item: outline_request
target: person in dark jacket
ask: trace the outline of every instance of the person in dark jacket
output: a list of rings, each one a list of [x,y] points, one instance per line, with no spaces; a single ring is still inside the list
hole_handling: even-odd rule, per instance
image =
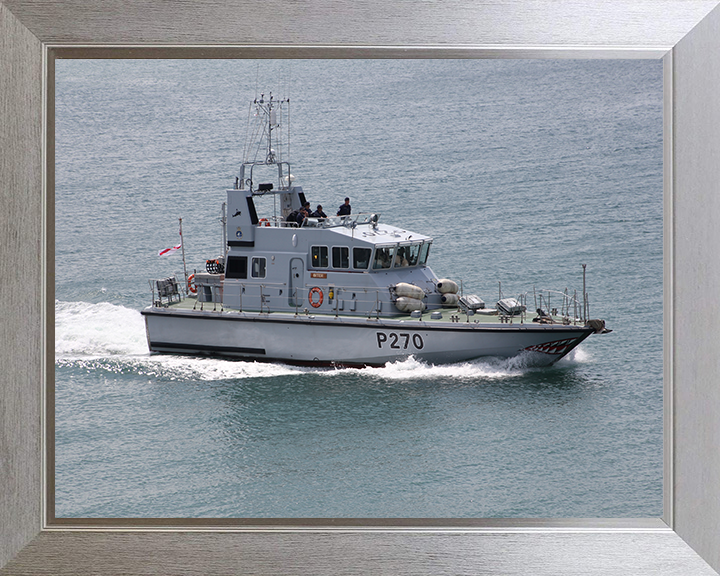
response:
[[[297,226],[297,220],[299,213],[299,211],[293,211],[288,214],[288,215],[286,219],[286,222],[290,224],[292,226]]]
[[[345,200],[344,204],[340,206],[338,212],[337,211],[337,216],[343,216],[350,215],[351,213],[350,199],[346,197]]]
[[[313,212],[311,216],[317,218],[327,218],[327,216],[322,209],[322,205],[317,205],[317,209]]]
[[[305,204],[300,210],[297,216],[296,221],[298,226],[302,226],[306,218],[310,216],[309,202]]]

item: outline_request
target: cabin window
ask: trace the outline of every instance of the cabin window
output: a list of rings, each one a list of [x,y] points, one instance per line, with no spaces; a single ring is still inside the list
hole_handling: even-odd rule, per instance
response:
[[[230,278],[247,279],[247,257],[243,256],[229,256],[227,260],[226,272],[225,277]]]
[[[429,242],[427,243],[423,243],[420,249],[419,256],[419,264],[421,265],[425,265],[427,261],[427,259],[429,255],[430,244]]]
[[[356,269],[368,269],[370,260],[372,250],[369,248],[362,248],[354,247],[353,250],[353,267]]]
[[[420,248],[423,244],[412,244],[409,246],[401,246],[400,249],[401,251],[405,247],[405,252],[404,256],[407,261],[407,266],[417,266],[418,258],[420,255]]]
[[[349,247],[332,247],[332,264],[333,268],[349,268]]]
[[[401,245],[397,248],[397,252],[394,261],[394,267],[397,268],[406,267],[410,266],[410,252],[411,246],[407,245]]]
[[[328,268],[328,248],[325,246],[311,246],[311,266],[317,268]]]
[[[393,245],[388,247],[377,247],[375,251],[375,256],[373,262],[373,269],[388,269],[392,267],[395,248]]]
[[[252,278],[266,278],[266,258],[252,258]]]

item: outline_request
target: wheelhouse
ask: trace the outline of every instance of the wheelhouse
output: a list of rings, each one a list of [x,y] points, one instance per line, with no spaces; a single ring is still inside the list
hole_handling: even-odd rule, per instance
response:
[[[382,243],[372,246],[357,246],[330,244],[314,244],[310,246],[309,260],[309,269],[315,269],[339,271],[380,271],[401,268],[414,268],[426,265],[432,240],[423,240],[415,242]]]

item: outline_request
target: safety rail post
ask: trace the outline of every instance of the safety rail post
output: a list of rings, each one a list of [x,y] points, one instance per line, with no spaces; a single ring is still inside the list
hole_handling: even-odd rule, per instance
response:
[[[589,309],[589,296],[590,295],[586,294],[586,317],[585,322],[588,322],[590,318]]]
[[[577,324],[578,315],[578,311],[577,290],[574,290],[573,305],[574,309],[573,316],[573,320],[574,324]]]

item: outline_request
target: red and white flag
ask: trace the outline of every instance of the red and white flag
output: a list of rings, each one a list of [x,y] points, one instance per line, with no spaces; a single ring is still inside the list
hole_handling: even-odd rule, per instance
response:
[[[158,252],[158,256],[160,256],[174,252],[180,249],[181,245],[180,244],[169,248],[163,249]]]

